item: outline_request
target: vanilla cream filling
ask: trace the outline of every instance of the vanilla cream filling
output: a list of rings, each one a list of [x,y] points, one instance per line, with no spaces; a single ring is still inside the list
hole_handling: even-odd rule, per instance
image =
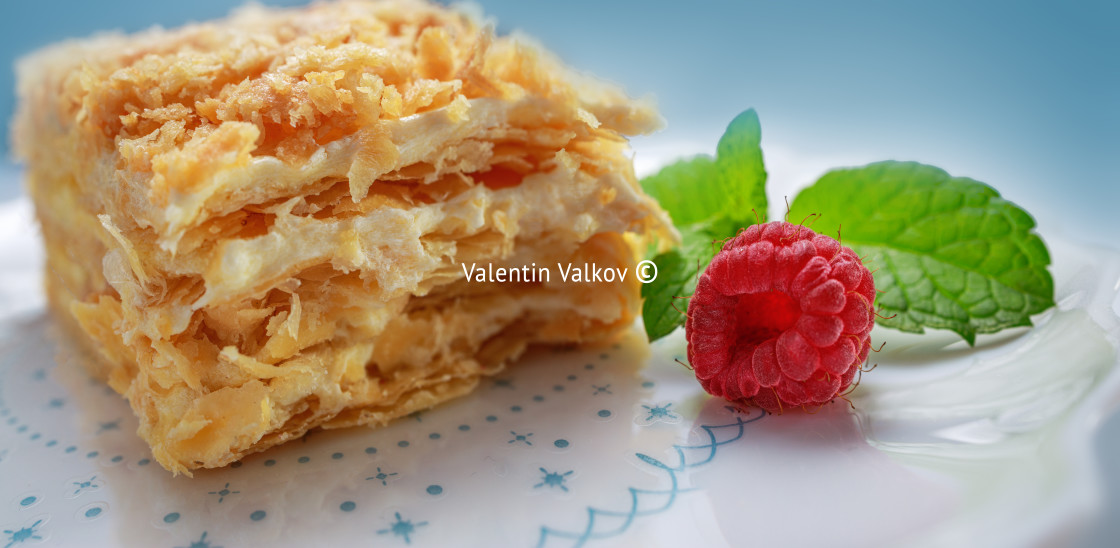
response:
[[[308,186],[329,177],[346,177],[359,152],[358,134],[353,134],[319,147],[302,165],[292,165],[272,156],[253,156],[248,164],[220,171],[207,183],[188,192],[173,192],[170,204],[164,209],[150,209],[148,221],[159,233],[158,241],[161,248],[172,253],[186,231],[208,219],[236,211],[248,205],[283,196],[297,195]],[[523,115],[540,106],[543,99],[528,97],[515,103],[492,98],[481,98],[466,100],[441,108],[395,120],[385,121],[399,155],[391,171],[423,161],[435,150],[445,149],[485,130],[509,125],[511,117]],[[106,155],[104,162],[114,163],[117,155],[115,151]]]

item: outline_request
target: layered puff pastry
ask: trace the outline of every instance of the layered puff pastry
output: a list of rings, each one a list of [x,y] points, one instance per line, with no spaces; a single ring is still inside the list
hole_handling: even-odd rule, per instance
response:
[[[175,473],[222,466],[315,429],[380,424],[470,392],[483,376],[495,374],[532,344],[568,344],[606,339],[630,326],[640,304],[638,281],[580,284],[559,280],[486,284],[466,279],[462,265],[594,264],[633,269],[636,253],[652,239],[675,237],[666,216],[636,183],[625,136],[656,130],[660,119],[648,103],[632,100],[611,86],[579,76],[536,47],[493,33],[471,15],[420,1],[322,3],[294,11],[249,7],[215,23],[59,44],[25,58],[19,65],[19,106],[12,139],[25,170],[47,248],[46,286],[52,308],[99,356],[90,367],[128,400],[157,461]]]

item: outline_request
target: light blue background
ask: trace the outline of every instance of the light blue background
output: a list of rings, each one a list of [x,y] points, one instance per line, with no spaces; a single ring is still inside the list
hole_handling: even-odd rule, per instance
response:
[[[480,2],[487,14],[497,17],[500,31],[519,29],[536,37],[572,65],[620,83],[634,95],[654,94],[670,126],[660,135],[635,143],[701,142],[711,150],[727,122],[744,107],[757,107],[763,124],[764,144],[793,151],[799,156],[918,160],[987,182],[1034,214],[1044,232],[1120,247],[1120,76],[1120,2],[1104,2],[835,2],[828,1],[688,2],[567,0],[560,2],[494,0]],[[105,2],[43,0],[5,3],[0,21],[0,63],[8,68],[17,56],[52,41],[108,29],[138,30],[156,24],[168,26],[225,15],[235,3],[210,0],[187,2],[122,1]],[[1114,420],[1105,426],[1104,461],[1114,494],[1120,491],[1120,422]],[[13,106],[11,72],[0,70],[0,120],[5,127]],[[16,194],[15,186],[0,186],[0,200]],[[1103,542],[1108,532],[1101,528],[1094,539]]]

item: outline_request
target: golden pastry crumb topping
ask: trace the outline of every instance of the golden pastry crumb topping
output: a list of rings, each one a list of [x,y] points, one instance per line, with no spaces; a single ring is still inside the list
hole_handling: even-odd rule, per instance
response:
[[[52,305],[99,354],[96,371],[129,400],[158,461],[175,472],[221,465],[303,434],[310,428],[378,424],[463,394],[535,343],[571,343],[604,339],[629,325],[640,299],[636,280],[582,287],[553,281],[495,285],[464,280],[461,265],[587,262],[632,268],[636,251],[649,236],[675,236],[662,211],[642,192],[633,174],[625,136],[654,130],[660,121],[649,103],[633,101],[613,87],[576,75],[544,51],[494,33],[472,16],[425,2],[351,2],[323,3],[292,11],[247,7],[226,20],[128,36],[110,35],[53,46],[20,62],[20,104],[13,133],[47,243],[47,286]]]

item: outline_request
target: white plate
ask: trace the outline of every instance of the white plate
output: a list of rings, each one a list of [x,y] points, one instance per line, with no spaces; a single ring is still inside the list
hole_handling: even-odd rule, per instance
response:
[[[1017,545],[1066,542],[1100,502],[1091,444],[1094,426],[1120,391],[1117,363],[1120,256],[1051,240],[1060,307],[1037,318],[1036,327],[982,339],[970,349],[951,334],[906,335],[876,328],[872,340],[888,342],[852,398],[856,411],[841,400],[816,412],[767,416],[708,397],[676,359],[685,353],[680,331],[648,349],[638,328],[613,347],[536,352],[461,400],[382,428],[321,432],[244,460],[235,467],[175,478],[154,463],[125,401],[84,373],[77,354],[57,335],[37,296],[23,292],[0,294],[6,318],[0,324],[0,547],[113,545],[204,548],[276,545],[482,546]],[[25,202],[1,206],[0,252],[20,258],[0,269],[8,288],[33,286],[38,275]]]

